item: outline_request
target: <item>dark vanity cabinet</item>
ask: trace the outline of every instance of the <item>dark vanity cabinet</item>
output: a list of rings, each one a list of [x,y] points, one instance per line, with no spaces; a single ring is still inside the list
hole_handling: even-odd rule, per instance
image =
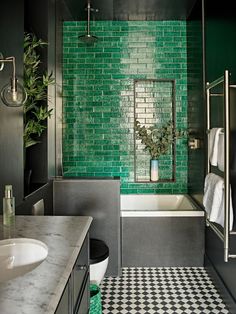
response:
[[[72,271],[57,308],[55,314],[87,314],[89,311],[89,303],[90,299],[89,286],[89,236],[87,235],[85,239],[82,247],[79,254]]]
[[[55,313],[58,314],[67,314],[71,313],[70,308],[71,308],[70,295],[69,291],[70,289],[70,277],[69,279],[66,286],[64,290],[61,298],[56,311]]]
[[[73,269],[71,277],[72,285],[72,313],[77,314],[86,314],[88,313],[89,305],[89,237],[87,236],[84,243],[82,247],[79,255]]]

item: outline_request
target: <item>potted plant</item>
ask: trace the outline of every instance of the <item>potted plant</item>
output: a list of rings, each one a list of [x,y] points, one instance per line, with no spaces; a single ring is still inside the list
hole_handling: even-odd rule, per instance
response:
[[[48,110],[47,102],[46,101],[48,98],[47,90],[48,86],[54,83],[54,78],[52,77],[52,73],[49,74],[46,72],[42,74],[40,70],[40,55],[37,50],[48,44],[37,38],[34,34],[30,34],[26,33],[24,37],[24,87],[26,91],[27,95],[27,99],[24,105],[24,147],[27,148],[40,142],[40,137],[43,132],[46,128],[45,120],[51,116],[52,109]]]
[[[150,165],[150,171],[151,169],[150,177],[151,181],[158,181],[159,177],[158,172],[158,160],[161,155],[167,155],[170,150],[172,144],[174,143],[175,139],[185,135],[186,132],[180,130],[176,130],[173,125],[172,121],[167,122],[160,127],[154,126],[146,127],[145,125],[141,126],[140,122],[135,118],[135,131],[137,138],[141,140],[141,142],[144,146],[144,150],[149,152],[151,158]]]
[[[40,67],[41,63],[39,51],[44,47],[47,43],[38,38],[33,34],[25,33],[24,38],[24,56],[23,54],[24,76],[23,80],[24,82],[24,87],[27,94],[27,99],[23,106],[24,120],[24,131],[23,135],[24,139],[25,158],[26,160],[26,151],[28,148],[41,142],[40,138],[42,134],[47,127],[46,121],[51,115],[52,109],[48,110],[48,103],[47,105],[48,95],[47,90],[49,85],[54,84],[54,78],[52,77],[52,73],[48,74],[47,72],[42,73]],[[30,170],[26,172],[31,173]]]

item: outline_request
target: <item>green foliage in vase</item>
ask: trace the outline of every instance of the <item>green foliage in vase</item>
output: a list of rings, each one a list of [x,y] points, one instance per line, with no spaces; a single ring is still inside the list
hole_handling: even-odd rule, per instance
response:
[[[47,89],[49,85],[54,84],[54,78],[52,77],[52,73],[49,74],[46,72],[42,74],[40,70],[40,66],[41,62],[40,57],[39,50],[44,47],[47,43],[37,38],[34,34],[30,34],[26,33],[24,37],[24,87],[27,94],[27,99],[24,105],[24,147],[26,148],[41,142],[40,141],[40,137],[45,129],[47,128],[46,123],[47,118],[51,116],[52,109],[48,110],[47,102],[48,98]]]
[[[167,122],[160,127],[155,126],[151,126],[147,128],[146,126],[141,126],[140,122],[135,118],[135,131],[137,139],[140,139],[142,144],[145,145],[144,150],[149,152],[151,159],[158,159],[161,155],[165,155],[169,153],[172,145],[176,139],[184,136],[187,134],[186,131],[176,130],[173,125],[172,121]]]

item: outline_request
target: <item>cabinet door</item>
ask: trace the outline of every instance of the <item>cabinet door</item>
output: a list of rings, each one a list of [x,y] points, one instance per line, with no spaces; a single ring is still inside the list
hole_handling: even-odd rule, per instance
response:
[[[70,277],[65,288],[59,303],[55,314],[88,314],[89,308],[89,301],[90,297],[89,288],[89,236],[87,235],[85,239],[73,269]]]
[[[55,314],[71,314],[71,310],[70,293],[70,278],[69,281],[68,281],[61,298],[56,311]]]
[[[84,242],[79,255],[75,264],[73,271],[73,306],[74,312],[77,307],[78,307],[78,303],[79,303],[82,296],[82,290],[84,286],[86,281],[89,268],[89,239],[88,234]]]
[[[75,312],[75,314],[87,314],[89,310],[90,293],[89,290],[89,274],[87,274],[86,280],[83,291],[82,292],[82,298],[81,298],[77,308]]]

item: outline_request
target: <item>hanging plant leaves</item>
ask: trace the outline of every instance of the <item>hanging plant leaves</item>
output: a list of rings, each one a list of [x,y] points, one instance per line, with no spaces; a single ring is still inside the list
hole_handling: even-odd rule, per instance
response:
[[[41,62],[40,58],[39,49],[40,49],[47,45],[47,43],[38,38],[33,34],[25,33],[24,40],[24,87],[28,96],[24,106],[24,147],[26,148],[41,142],[40,141],[40,138],[43,132],[46,128],[46,120],[51,116],[52,110],[48,110],[47,102],[48,98],[47,89],[49,85],[54,84],[54,79],[52,73],[47,73],[41,74],[40,67]]]

